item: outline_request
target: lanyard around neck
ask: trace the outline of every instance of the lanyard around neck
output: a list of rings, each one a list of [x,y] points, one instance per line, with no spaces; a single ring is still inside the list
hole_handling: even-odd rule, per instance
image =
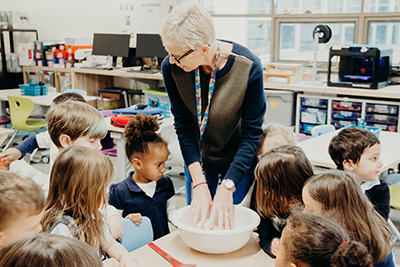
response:
[[[199,67],[196,68],[195,73],[195,79],[196,99],[197,117],[199,129],[200,131],[200,139],[202,142],[202,137],[208,122],[209,114],[209,110],[215,86],[216,74],[216,66],[218,59],[220,55],[220,47],[218,43],[217,42],[217,46],[216,57],[209,83],[208,98],[208,104],[203,116],[202,118],[202,106],[201,93],[200,74]]]

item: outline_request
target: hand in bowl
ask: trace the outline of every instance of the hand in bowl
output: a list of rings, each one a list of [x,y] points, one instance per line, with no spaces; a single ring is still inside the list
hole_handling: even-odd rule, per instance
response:
[[[234,228],[233,203],[233,191],[228,189],[222,184],[221,184],[218,189],[216,194],[214,198],[210,216],[211,228],[213,227],[217,218],[218,221],[218,229],[222,230],[223,229],[227,230]]]

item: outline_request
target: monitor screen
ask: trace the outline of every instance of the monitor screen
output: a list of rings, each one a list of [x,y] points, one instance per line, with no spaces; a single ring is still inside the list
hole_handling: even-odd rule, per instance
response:
[[[168,55],[162,43],[161,38],[159,34],[137,34],[136,56],[137,57],[149,57],[154,58],[152,57],[162,58],[166,57]]]
[[[130,35],[128,34],[106,34],[94,33],[93,41],[92,54],[95,55],[100,55],[118,57],[128,57],[129,53]]]

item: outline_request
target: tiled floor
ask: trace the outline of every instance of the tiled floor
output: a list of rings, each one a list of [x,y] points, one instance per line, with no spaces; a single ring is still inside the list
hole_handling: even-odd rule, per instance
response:
[[[178,174],[183,171],[183,169],[179,167],[175,168],[175,166],[170,172],[165,175],[167,175],[172,179],[175,189],[175,191],[179,193],[176,196],[176,205],[177,209],[178,209],[186,205],[186,201],[185,199],[183,187],[184,187],[184,177]],[[31,166],[33,166],[44,173],[49,173],[49,164],[38,163]],[[395,242],[399,244],[399,245],[394,245],[393,250],[392,250],[396,259],[398,259],[399,264],[400,263],[400,242]],[[114,164],[114,166],[117,166],[116,161],[116,157],[110,157],[110,158]],[[175,231],[177,229],[171,225],[171,231]],[[27,156],[24,158],[29,161],[29,157]],[[316,170],[316,172],[320,172],[322,170]]]

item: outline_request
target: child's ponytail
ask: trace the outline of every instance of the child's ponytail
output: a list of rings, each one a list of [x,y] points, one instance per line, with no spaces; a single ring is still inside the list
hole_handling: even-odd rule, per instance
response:
[[[330,267],[345,267],[349,266],[366,267],[373,267],[373,259],[368,250],[362,243],[355,241],[345,242],[341,243],[333,254],[331,258],[331,262]]]

